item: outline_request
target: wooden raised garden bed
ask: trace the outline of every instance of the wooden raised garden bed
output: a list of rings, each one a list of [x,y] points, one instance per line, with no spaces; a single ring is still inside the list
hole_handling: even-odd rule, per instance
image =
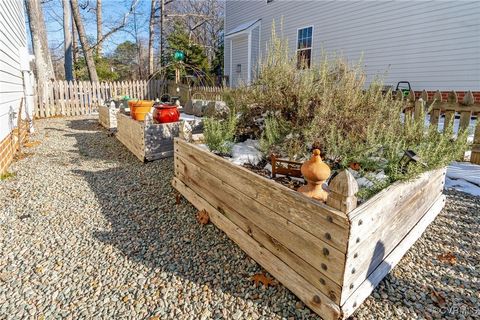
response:
[[[356,208],[356,181],[345,171],[337,175],[329,185],[331,192],[327,205],[311,199],[282,185],[254,173],[195,145],[175,138],[175,175],[172,181],[173,186],[199,210],[206,210],[212,222],[223,231],[249,255],[314,311],[325,319],[342,319],[351,315],[370,294],[373,289],[398,262],[443,208],[445,199],[442,193],[445,176],[445,169],[426,172],[414,181],[395,183]]]
[[[162,124],[148,123],[132,119],[129,115],[122,113],[117,113],[117,131],[116,136],[140,161],[151,161],[173,156],[173,138],[178,137],[180,127],[183,121]],[[192,124],[193,132],[198,131],[199,127],[198,120],[186,120]]]
[[[104,127],[108,129],[116,129],[117,127],[117,114],[120,110],[115,108],[110,108],[104,105],[100,105],[98,108],[99,118],[99,123]]]

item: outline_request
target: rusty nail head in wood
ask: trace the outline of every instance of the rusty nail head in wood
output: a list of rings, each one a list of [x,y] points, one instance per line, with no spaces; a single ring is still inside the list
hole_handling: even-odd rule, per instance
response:
[[[332,223],[333,222],[333,218],[330,216],[328,216],[327,219],[327,221]]]
[[[322,263],[321,266],[321,267],[323,270],[327,270],[328,269],[326,264]]]
[[[327,248],[323,248],[323,254],[326,256],[330,255],[329,254],[329,250]]]
[[[320,283],[323,285],[327,284],[326,283],[324,279],[322,278],[320,278]]]
[[[321,302],[321,300],[319,296],[318,295],[314,295],[313,300],[316,304],[320,304]]]
[[[331,235],[328,233],[325,234],[326,239],[331,240]]]

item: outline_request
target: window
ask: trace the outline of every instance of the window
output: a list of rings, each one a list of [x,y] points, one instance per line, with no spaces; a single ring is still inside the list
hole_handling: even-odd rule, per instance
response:
[[[313,27],[303,28],[298,30],[297,39],[297,64],[298,68],[309,68],[311,64],[312,48],[312,37]]]

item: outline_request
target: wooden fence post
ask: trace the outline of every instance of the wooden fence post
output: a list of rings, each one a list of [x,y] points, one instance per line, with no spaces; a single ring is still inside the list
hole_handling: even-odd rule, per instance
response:
[[[471,156],[470,161],[471,163],[480,165],[480,116],[477,116],[476,127],[475,129],[473,142]]]
[[[425,107],[425,101],[421,98],[415,102],[414,105],[414,119],[417,120],[423,116],[421,115],[425,116],[425,111],[424,113]]]
[[[447,100],[448,103],[446,108],[445,113],[444,132],[447,126],[451,123],[453,124],[453,123],[455,116],[455,112],[454,105],[458,105],[458,100],[457,95],[455,91],[453,91],[449,93]]]
[[[460,111],[460,122],[459,129],[461,130],[468,129],[470,123],[471,115],[471,110]],[[473,105],[474,103],[474,99],[473,95],[471,91],[468,91],[464,96],[463,101],[463,105],[467,107]]]
[[[356,194],[359,190],[358,185],[355,179],[351,173],[347,170],[343,170],[336,176],[330,182],[328,186],[330,192],[326,204],[329,206],[339,210],[347,214],[353,210],[357,207],[357,199]]]
[[[441,108],[440,105],[442,102],[442,98],[441,91],[437,90],[433,98],[433,103],[432,101],[433,106],[431,111],[430,114],[430,124],[435,127],[438,128],[438,124],[441,112]]]

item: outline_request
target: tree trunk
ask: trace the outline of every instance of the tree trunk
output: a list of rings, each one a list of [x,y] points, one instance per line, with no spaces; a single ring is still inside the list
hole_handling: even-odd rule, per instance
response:
[[[45,82],[51,80],[55,80],[55,75],[48,45],[45,23],[44,21],[42,8],[40,2],[36,0],[26,0],[25,5],[29,19],[29,23],[32,41],[32,45],[35,57],[35,61],[37,74],[37,78],[39,82]]]
[[[78,33],[74,18],[70,20],[72,20],[72,45],[73,57],[73,61],[74,65],[77,64],[78,60]]]
[[[151,0],[151,8],[149,26],[149,33],[148,54],[149,63],[148,68],[148,74],[149,78],[153,76],[154,70],[154,50],[153,43],[154,45],[155,27],[155,14],[156,0]]]
[[[70,4],[68,0],[63,0],[63,20],[64,42],[64,59],[65,79],[68,81],[72,81],[73,79],[72,42],[72,34],[70,30],[71,23]]]
[[[42,41],[42,37],[46,39],[46,32],[41,5],[37,0],[25,0],[25,7],[27,12],[29,23],[29,27],[31,34],[32,46],[35,57],[35,65],[37,81],[38,102],[43,105],[46,101],[48,84],[50,80],[54,80],[55,78],[48,46],[43,45],[48,41]]]
[[[78,0],[70,0],[71,2],[72,13],[77,27],[80,40],[83,50],[86,62],[90,80],[92,82],[97,82],[99,81],[91,48],[89,44],[80,13],[78,2]]]
[[[102,43],[101,41],[103,36],[102,29],[102,0],[97,0],[96,12],[97,24],[97,43],[96,52],[99,57],[101,57],[102,53]]]
[[[160,11],[161,9],[160,22],[160,67],[162,70],[161,70],[163,73],[163,68],[164,46],[164,35],[165,15],[165,0],[160,0],[161,4]]]

